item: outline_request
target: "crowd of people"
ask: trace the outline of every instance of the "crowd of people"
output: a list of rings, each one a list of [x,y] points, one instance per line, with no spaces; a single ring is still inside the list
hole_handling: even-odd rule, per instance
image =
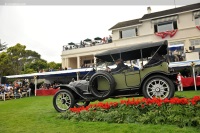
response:
[[[83,64],[82,63],[81,68],[92,68],[96,65],[94,63],[90,63],[86,64],[87,63]]]
[[[52,83],[41,83],[38,88],[40,90],[46,90],[55,89],[56,86],[62,83],[62,82],[55,81]]]
[[[194,82],[194,81],[193,79],[191,83],[190,80],[188,82],[188,77],[189,79],[195,77],[196,77],[196,80],[198,80],[198,78],[200,75],[200,67],[198,66],[197,65],[194,71],[194,76],[191,68],[192,67],[187,67],[180,69],[177,71],[176,69],[176,72],[178,72],[177,77],[178,92],[179,91],[183,91],[184,85],[183,87],[183,82],[185,85],[185,82],[187,86],[188,85],[187,87],[192,85]],[[187,82],[189,83],[186,83]]]
[[[101,44],[105,44],[112,43],[112,37],[110,34],[109,37],[107,37],[99,38],[98,40],[94,40],[88,39],[89,40],[84,40],[82,41],[81,39],[80,43],[75,43],[77,44],[74,43],[69,44],[71,45],[64,45],[63,47],[63,51],[68,50],[79,48],[87,47],[92,46],[98,45]]]
[[[13,83],[5,84],[0,84],[0,94],[2,99],[5,98],[4,100],[7,99],[11,99],[22,98],[24,96],[30,96],[31,92],[31,89],[29,83],[28,84],[27,80],[23,80],[22,82],[18,80],[14,81]]]
[[[167,56],[169,57],[167,58],[169,62],[174,62],[185,61],[185,55],[184,51],[181,51],[175,50],[173,51],[169,51],[169,54]]]

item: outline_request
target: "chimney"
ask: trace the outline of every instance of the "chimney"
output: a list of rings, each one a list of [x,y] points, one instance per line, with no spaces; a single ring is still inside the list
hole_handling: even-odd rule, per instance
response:
[[[150,14],[151,12],[151,7],[147,7],[147,13]]]

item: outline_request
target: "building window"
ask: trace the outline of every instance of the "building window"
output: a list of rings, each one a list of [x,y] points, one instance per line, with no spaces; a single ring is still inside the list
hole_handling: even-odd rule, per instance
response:
[[[196,17],[195,18],[195,25],[200,26],[200,16]]]
[[[190,40],[190,42],[192,46],[199,45],[200,45],[200,39],[196,39],[194,40]]]
[[[172,21],[174,22],[169,22],[159,23],[154,25],[154,32],[156,33],[157,32],[161,32],[170,31],[176,29],[178,29],[177,25],[177,21]]]
[[[135,28],[131,29],[123,30],[119,32],[120,34],[120,38],[126,38],[131,37],[138,36],[138,33],[137,28]]]

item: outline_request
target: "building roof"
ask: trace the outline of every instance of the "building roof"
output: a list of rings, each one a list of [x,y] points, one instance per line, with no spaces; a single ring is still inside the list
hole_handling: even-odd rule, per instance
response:
[[[136,25],[140,24],[142,22],[139,22],[140,18],[139,19],[135,19],[121,22],[118,23],[109,29],[110,30],[120,28],[129,26]]]
[[[200,3],[196,3],[196,4],[189,5],[180,7],[167,10],[156,12],[148,14],[146,14],[140,19],[143,20],[149,19],[152,18],[150,19],[162,16],[166,16],[174,14],[178,14],[178,13],[192,10],[199,9],[200,9]]]
[[[143,20],[155,18],[165,16],[169,16],[173,14],[178,14],[178,13],[192,10],[196,10],[200,9],[200,3],[196,3],[196,4],[189,5],[180,7],[167,10],[156,12],[148,14],[145,14],[142,18],[130,20],[121,22],[118,23],[109,29],[110,30],[121,28],[140,24],[142,23],[139,21]]]

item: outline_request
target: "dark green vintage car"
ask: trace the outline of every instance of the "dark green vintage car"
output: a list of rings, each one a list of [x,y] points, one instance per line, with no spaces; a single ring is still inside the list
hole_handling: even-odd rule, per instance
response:
[[[61,89],[54,95],[53,102],[54,108],[59,112],[65,111],[72,107],[86,106],[92,101],[99,100],[103,100],[107,98],[122,97],[129,97],[137,95],[142,95],[147,98],[151,98],[155,97],[163,99],[167,98],[171,98],[174,96],[176,85],[176,79],[177,73],[173,73],[169,67],[168,69],[168,63],[164,57],[168,52],[168,43],[166,40],[161,42],[147,43],[137,44],[126,46],[119,48],[106,51],[95,55],[96,58],[102,60],[100,61],[112,62],[117,59],[121,58],[124,61],[130,61],[140,59],[142,66],[139,70],[136,70],[131,66],[122,67],[120,70],[114,72],[110,72],[94,69],[95,73],[89,78],[82,80],[74,81],[67,84],[62,84],[58,86]],[[147,63],[143,66],[143,60],[150,58]]]

